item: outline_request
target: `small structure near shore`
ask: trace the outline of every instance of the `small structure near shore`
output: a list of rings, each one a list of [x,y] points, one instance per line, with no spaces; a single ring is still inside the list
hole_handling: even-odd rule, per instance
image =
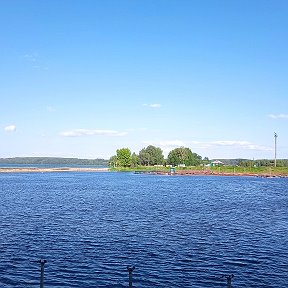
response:
[[[210,166],[213,166],[211,167],[216,166],[222,166],[225,164],[223,162],[219,160],[214,160],[216,161],[211,162]]]

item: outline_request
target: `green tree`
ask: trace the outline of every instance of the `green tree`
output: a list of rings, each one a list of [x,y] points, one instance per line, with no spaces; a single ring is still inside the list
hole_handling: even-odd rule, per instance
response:
[[[193,166],[196,166],[200,165],[202,161],[202,157],[196,153],[192,153],[192,158],[190,163],[192,163],[189,165]]]
[[[176,148],[171,151],[170,152],[168,155],[168,163],[175,166],[181,164],[185,164],[185,166],[196,166],[200,164],[201,162],[202,157],[196,153],[192,153],[191,148],[181,147],[180,148]]]
[[[121,167],[130,167],[131,165],[131,152],[129,148],[120,148],[122,149],[117,149],[116,154],[117,160],[117,164]]]
[[[117,156],[115,155],[111,157],[110,158],[108,164],[110,167],[117,167]]]
[[[206,165],[210,163],[209,158],[208,157],[204,157],[202,160],[202,164]]]
[[[139,152],[139,156],[140,164],[143,165],[147,166],[152,165],[162,165],[164,162],[164,158],[163,151],[159,148],[152,145],[150,145],[146,148],[144,148]]]
[[[136,167],[140,164],[140,160],[138,155],[134,152],[133,152],[131,156],[131,167]]]

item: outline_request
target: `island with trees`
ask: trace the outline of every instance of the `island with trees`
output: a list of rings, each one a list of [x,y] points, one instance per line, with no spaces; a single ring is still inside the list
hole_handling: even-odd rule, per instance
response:
[[[238,159],[219,159],[216,161],[211,160],[207,157],[202,158],[202,156],[192,152],[190,148],[186,147],[182,147],[176,148],[170,151],[166,159],[161,148],[150,145],[140,150],[137,155],[134,151],[133,154],[129,148],[121,148],[116,150],[116,154],[111,157],[108,162],[109,166],[112,171],[138,171],[156,174],[191,175],[239,175],[272,177],[279,176],[288,176],[288,159],[281,159],[277,161],[277,168],[274,164],[274,160],[260,160]]]

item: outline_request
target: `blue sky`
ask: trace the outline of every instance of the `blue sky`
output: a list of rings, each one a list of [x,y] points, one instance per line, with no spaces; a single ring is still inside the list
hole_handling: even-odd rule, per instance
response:
[[[277,158],[288,158],[288,80],[288,2],[284,0],[217,0],[86,0],[82,1],[58,0],[41,1],[15,0],[1,0],[0,5],[0,93],[1,97],[0,114],[0,157],[35,156],[45,156],[91,158],[108,158],[116,153],[116,149],[126,147],[136,153],[151,144],[161,148],[165,155],[174,148],[185,146],[204,157],[214,158],[242,158],[257,159],[274,157],[274,130],[277,134]]]

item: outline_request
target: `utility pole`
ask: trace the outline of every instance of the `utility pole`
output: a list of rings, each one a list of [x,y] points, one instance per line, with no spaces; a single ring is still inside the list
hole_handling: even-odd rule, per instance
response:
[[[277,153],[276,155],[277,149],[277,138],[278,136],[276,132],[274,132],[274,133],[275,147],[274,145],[275,149],[273,150],[275,150],[274,165],[276,168],[277,160]]]

